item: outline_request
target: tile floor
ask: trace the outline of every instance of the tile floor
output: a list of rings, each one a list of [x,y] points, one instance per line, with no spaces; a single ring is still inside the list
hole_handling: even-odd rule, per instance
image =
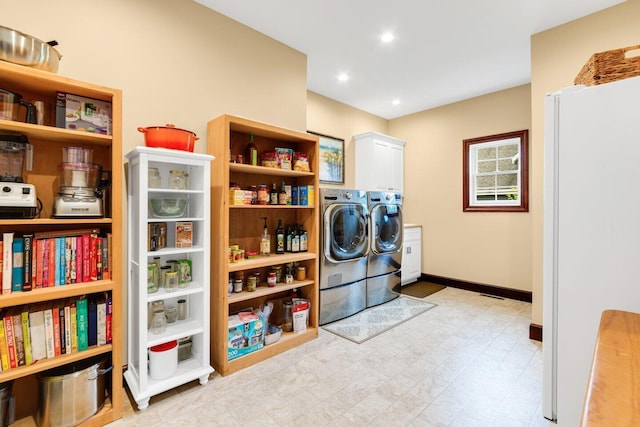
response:
[[[214,373],[207,385],[201,386],[197,381],[152,398],[148,409],[139,412],[125,399],[124,417],[110,426],[312,426],[452,426],[456,427],[495,426],[547,426],[541,414],[542,354],[540,342],[528,340],[531,304],[507,299],[499,299],[453,288],[447,288],[426,298],[438,306],[370,340],[358,345],[321,329],[318,339],[227,377]]]

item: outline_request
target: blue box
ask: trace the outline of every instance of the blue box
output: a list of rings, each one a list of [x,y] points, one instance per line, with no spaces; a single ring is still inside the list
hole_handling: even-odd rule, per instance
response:
[[[254,313],[241,313],[229,316],[228,323],[228,360],[232,360],[255,351],[264,347],[265,335],[264,320]]]
[[[314,185],[306,185],[304,186],[299,186],[298,191],[298,204],[302,206],[314,206]]]
[[[298,205],[299,203],[299,187],[297,186],[292,186],[291,203],[293,205]]]

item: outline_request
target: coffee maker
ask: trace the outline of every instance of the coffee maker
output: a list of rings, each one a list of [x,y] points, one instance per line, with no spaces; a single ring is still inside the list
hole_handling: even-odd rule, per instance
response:
[[[33,156],[33,147],[29,142],[26,135],[0,135],[0,218],[11,219],[34,218],[37,213],[37,201],[35,187],[31,184],[24,183],[22,176],[23,166],[27,170],[32,170]]]
[[[52,216],[56,218],[68,218],[89,217],[100,218],[104,216],[103,191],[109,186],[109,182],[103,179],[102,167],[98,164],[92,163],[92,150],[79,147],[64,147],[63,152],[63,162],[57,166],[59,189],[54,201]]]

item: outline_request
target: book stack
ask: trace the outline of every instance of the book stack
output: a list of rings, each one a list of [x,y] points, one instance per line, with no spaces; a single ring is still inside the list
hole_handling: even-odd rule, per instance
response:
[[[89,347],[110,344],[112,340],[111,331],[112,301],[110,294],[106,293],[30,305],[23,307],[12,307],[0,311],[0,367],[2,372],[21,366],[28,366],[40,360],[87,350]]]
[[[110,279],[112,269],[111,260],[111,232],[101,236],[99,229],[77,229],[70,230],[34,233],[17,236],[12,233],[4,233],[0,246],[0,261],[2,265],[0,278],[2,294],[76,283]]]

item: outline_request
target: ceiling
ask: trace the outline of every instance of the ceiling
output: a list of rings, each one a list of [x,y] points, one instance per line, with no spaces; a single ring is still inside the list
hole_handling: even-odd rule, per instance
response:
[[[390,119],[530,82],[530,35],[537,33],[622,2],[618,0],[404,0],[397,1],[367,0],[195,0],[206,6],[308,55],[308,89],[322,95],[386,119]],[[396,37],[391,43],[380,42],[380,35],[390,30]],[[348,73],[349,81],[338,81],[339,73]]]

